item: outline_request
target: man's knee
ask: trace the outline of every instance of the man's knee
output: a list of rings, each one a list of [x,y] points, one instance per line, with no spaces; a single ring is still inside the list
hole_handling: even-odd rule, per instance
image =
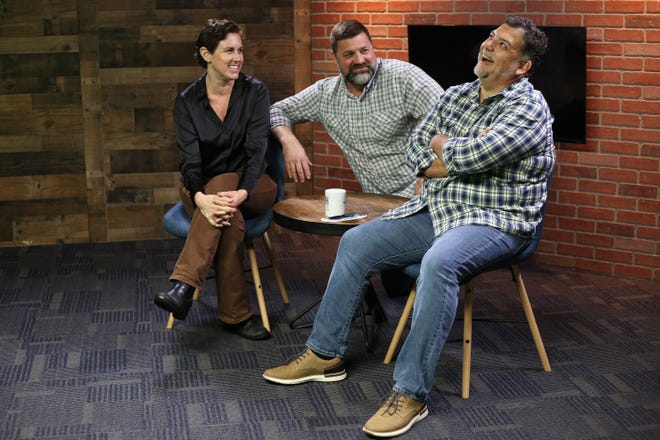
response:
[[[432,255],[426,254],[422,260],[420,269],[420,273],[430,276],[439,277],[445,279],[449,277],[454,277],[458,273],[458,269],[461,264],[456,257],[456,254],[451,252],[437,252]]]
[[[363,228],[358,227],[352,228],[345,232],[340,239],[337,256],[339,257],[353,259],[360,262],[367,258],[373,252],[369,246],[375,242],[375,237],[371,237],[369,233],[359,231]]]

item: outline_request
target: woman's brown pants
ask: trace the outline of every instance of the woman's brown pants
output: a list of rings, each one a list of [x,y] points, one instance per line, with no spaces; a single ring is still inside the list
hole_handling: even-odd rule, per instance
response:
[[[228,324],[240,323],[252,316],[247,284],[243,268],[244,254],[245,218],[250,218],[267,212],[273,205],[277,192],[277,184],[266,173],[259,178],[249,199],[244,202],[230,220],[231,226],[217,228],[211,224],[194,205],[187,189],[180,184],[181,198],[187,212],[192,218],[191,225],[186,241],[169,280],[182,281],[199,289],[203,287],[212,263],[215,269],[218,309],[217,318]],[[204,187],[205,194],[236,190],[241,176],[237,173],[227,173],[211,178]]]

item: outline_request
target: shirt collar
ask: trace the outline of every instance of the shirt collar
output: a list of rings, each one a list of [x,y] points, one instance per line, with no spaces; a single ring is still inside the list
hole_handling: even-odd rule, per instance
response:
[[[198,79],[196,82],[195,87],[195,96],[198,100],[202,100],[206,98],[207,95],[206,86],[205,80],[208,72],[204,72]]]
[[[485,100],[482,104],[486,104],[504,99],[516,94],[520,93],[520,89],[525,86],[528,82],[528,77],[522,77],[499,92],[491,96]],[[477,101],[479,101],[480,91],[480,83],[478,79],[474,81],[470,92],[473,98]]]
[[[207,72],[204,72],[200,78],[196,82],[195,91],[195,95],[198,100],[202,100],[207,99],[207,94],[206,81]],[[236,80],[232,89],[232,97],[236,92],[241,91],[245,88],[246,82],[246,76],[241,72]]]
[[[518,94],[522,88],[526,87],[528,82],[528,77],[522,77],[504,89],[500,92],[504,97],[508,97],[513,94]]]
[[[382,61],[379,57],[376,60],[376,65],[374,71],[374,73],[369,81],[366,85],[363,91],[363,94],[370,90],[374,85],[378,76],[380,69],[381,69]]]

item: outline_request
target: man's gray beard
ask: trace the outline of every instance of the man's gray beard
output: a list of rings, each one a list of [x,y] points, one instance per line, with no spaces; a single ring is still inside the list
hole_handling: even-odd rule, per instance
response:
[[[369,82],[373,75],[373,72],[370,68],[369,72],[359,73],[350,73],[345,76],[346,80],[358,86],[364,86]]]
[[[480,79],[488,76],[488,72],[479,72],[478,65],[478,64],[473,68],[473,72],[476,77]]]

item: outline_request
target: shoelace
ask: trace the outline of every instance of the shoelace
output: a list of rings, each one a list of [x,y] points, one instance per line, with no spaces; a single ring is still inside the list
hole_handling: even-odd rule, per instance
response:
[[[393,415],[397,413],[399,409],[403,404],[403,398],[404,396],[398,393],[394,392],[387,398],[387,400],[385,403],[386,407],[384,412],[389,415]]]
[[[310,352],[307,350],[305,350],[295,358],[295,362],[298,364],[300,364],[303,360],[304,358],[308,356]]]

